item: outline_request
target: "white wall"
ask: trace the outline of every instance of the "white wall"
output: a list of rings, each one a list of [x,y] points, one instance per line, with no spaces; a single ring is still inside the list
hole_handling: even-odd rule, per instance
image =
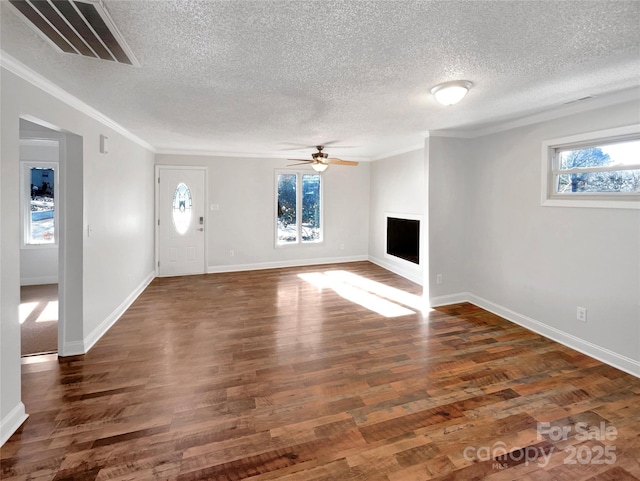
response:
[[[82,136],[68,136],[67,150],[79,164],[68,162],[66,176],[69,183],[65,187],[68,215],[66,221],[67,244],[72,251],[66,255],[79,261],[66,266],[69,283],[79,283],[68,295],[79,296],[69,308],[75,324],[68,326],[66,354],[85,352],[112,323],[154,276],[154,209],[153,154],[120,133],[54,97],[2,67],[1,74],[1,182],[1,264],[0,375],[0,442],[17,427],[24,417],[24,409],[20,400],[20,334],[18,318],[20,275],[19,254],[20,250],[19,221],[19,117],[23,116],[44,121],[48,125]],[[99,153],[99,134],[106,134],[110,140],[110,152],[106,155]],[[88,238],[86,227],[90,224],[94,233]],[[80,306],[82,310],[75,315],[73,306]]]
[[[19,189],[19,120],[17,115],[8,115],[10,111],[6,105],[11,96],[6,89],[7,79],[10,75],[1,69],[0,74],[0,102],[2,106],[0,121],[0,179],[1,183],[0,196],[0,334],[0,445],[16,430],[26,417],[24,406],[21,400],[20,357],[20,327],[18,319],[18,308],[20,295],[19,234],[17,228],[19,221],[18,193]]]
[[[371,188],[369,200],[370,208],[369,251],[369,257],[371,261],[418,283],[423,284],[424,269],[428,259],[427,229],[428,219],[425,214],[426,210],[427,194],[425,158],[424,148],[371,162]],[[420,265],[416,265],[405,260],[386,255],[386,217],[389,213],[421,216]]]
[[[20,281],[21,285],[53,284],[58,282],[58,249],[57,245],[30,246],[30,247],[21,246],[20,255]],[[59,162],[59,155],[58,134],[54,134],[48,129],[42,129],[38,138],[45,138],[49,135],[55,142],[44,142],[25,140],[20,141],[20,162]],[[23,138],[23,130],[19,135]],[[31,130],[28,135],[34,135]],[[60,175],[57,170],[54,175]]]
[[[448,294],[466,291],[468,282],[468,258],[469,246],[475,241],[468,228],[469,214],[473,207],[473,200],[470,195],[470,188],[474,181],[469,175],[467,164],[470,149],[468,140],[429,136],[429,263],[429,279],[430,297],[434,298]],[[441,275],[441,284],[437,284],[436,279],[437,274]]]
[[[472,139],[440,139],[432,144],[431,157],[432,217],[459,218],[463,223],[440,242],[432,241],[432,261],[444,274],[445,284],[431,287],[434,303],[465,298],[528,327],[640,376],[640,214],[638,210],[624,209],[541,207],[541,153],[543,140],[638,123],[640,111],[638,101],[604,108]],[[459,197],[445,207],[437,205],[439,177]],[[586,324],[576,320],[576,306],[588,308],[588,320]],[[464,172],[459,185],[452,181]],[[457,254],[458,260],[441,261]],[[453,276],[455,280],[452,284],[445,282]]]
[[[295,265],[324,262],[334,262],[366,259],[368,246],[369,194],[369,165],[363,162],[357,167],[331,166],[323,173],[324,241],[319,244],[312,244],[275,247],[275,169],[285,168],[289,161],[264,158],[237,158],[202,156],[156,155],[156,164],[161,165],[187,165],[208,167],[208,205],[217,204],[220,210],[207,210],[208,236],[208,272],[214,272]],[[230,250],[234,250],[234,257],[229,256]],[[305,167],[309,172],[313,172],[310,167]]]
[[[20,286],[48,284],[54,284],[58,282],[58,247],[45,245],[36,247],[22,247],[20,251]]]
[[[85,344],[93,344],[126,308],[133,299],[155,276],[154,217],[155,208],[154,157],[152,153],[118,134],[95,123],[91,132],[84,135],[85,160],[84,165],[84,219],[85,229],[84,252],[84,310]],[[109,149],[107,154],[99,154],[100,133],[107,134]]]
[[[41,142],[31,139],[22,137],[25,136],[34,135],[32,130],[25,134],[22,128],[20,134],[21,138],[20,145],[20,161],[53,162],[59,162],[59,148],[58,144],[59,134],[55,133],[49,129],[41,128],[41,139],[45,136],[51,136],[51,140]],[[25,122],[21,122],[23,125]]]

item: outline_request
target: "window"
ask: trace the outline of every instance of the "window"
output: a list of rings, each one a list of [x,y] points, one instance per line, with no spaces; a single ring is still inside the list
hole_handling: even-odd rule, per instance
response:
[[[192,199],[190,191],[187,185],[181,182],[177,186],[174,193],[172,204],[172,218],[176,232],[180,235],[184,235],[187,231],[191,222],[192,216]]]
[[[622,128],[545,142],[543,146],[543,205],[556,205],[580,207],[609,207],[640,208],[640,125]]]
[[[57,243],[56,226],[57,222],[56,203],[56,197],[58,181],[57,176],[57,163],[41,162],[24,162],[22,166],[23,188],[23,245],[53,245]]]
[[[304,243],[316,243],[322,241],[322,213],[321,190],[321,175],[316,173],[310,173],[286,171],[278,171],[276,175],[276,245],[286,245]]]

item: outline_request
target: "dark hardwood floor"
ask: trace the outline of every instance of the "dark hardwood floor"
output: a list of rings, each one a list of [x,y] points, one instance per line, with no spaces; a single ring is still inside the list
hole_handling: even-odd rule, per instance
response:
[[[411,481],[428,480],[640,480],[640,380],[522,328],[470,304],[459,304],[420,313],[420,287],[372,264],[359,263],[160,279],[154,281],[118,322],[84,357],[29,359],[23,365],[23,398],[30,417],[1,450],[2,480],[314,480]]]

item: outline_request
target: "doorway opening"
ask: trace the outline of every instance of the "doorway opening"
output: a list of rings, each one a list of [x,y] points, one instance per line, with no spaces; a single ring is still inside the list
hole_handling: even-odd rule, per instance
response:
[[[20,118],[20,181],[19,198],[21,228],[20,273],[21,297],[20,301],[21,355],[26,356],[54,353],[58,351],[59,309],[59,216],[59,193],[60,133],[31,121]]]
[[[47,122],[25,114],[19,118],[20,164],[26,164],[22,168],[19,204],[22,224],[20,259],[21,286],[50,286],[37,302],[43,306],[37,315],[35,306],[21,307],[24,318],[23,326],[32,314],[37,328],[39,319],[44,326],[56,316],[57,347],[53,350],[61,357],[84,353],[83,324],[83,211],[83,138]],[[36,211],[54,211],[32,215],[32,192]],[[45,217],[53,215],[53,222]],[[53,297],[57,286],[57,300]],[[44,224],[37,224],[41,219]],[[25,296],[33,294],[25,292]],[[50,352],[48,347],[44,352]]]

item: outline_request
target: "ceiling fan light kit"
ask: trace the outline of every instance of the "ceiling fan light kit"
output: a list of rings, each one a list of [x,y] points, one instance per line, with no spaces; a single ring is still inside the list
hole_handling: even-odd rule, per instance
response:
[[[328,168],[329,164],[352,166],[356,166],[360,163],[353,161],[344,160],[337,158],[329,158],[328,154],[323,152],[324,146],[320,145],[315,147],[319,151],[311,154],[312,160],[304,159],[287,159],[297,161],[303,164],[310,164],[315,171],[320,173],[325,171]],[[297,165],[301,165],[299,164],[292,164],[289,166]]]
[[[435,86],[431,89],[431,92],[439,103],[446,106],[454,105],[461,101],[466,95],[473,84],[469,81],[465,80],[457,80],[455,81],[446,82]]]
[[[312,163],[311,166],[315,171],[320,173],[325,171],[328,167],[328,164],[323,163],[319,161],[320,162]]]

